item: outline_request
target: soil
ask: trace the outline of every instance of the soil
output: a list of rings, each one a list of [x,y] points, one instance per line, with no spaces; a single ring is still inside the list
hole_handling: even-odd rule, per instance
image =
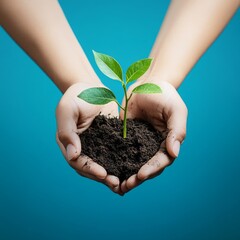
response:
[[[105,168],[108,173],[109,174],[117,176],[120,180],[121,183],[132,175],[137,173],[140,168],[159,150],[161,143],[164,139],[161,133],[156,130],[147,122],[140,120],[136,120],[128,119],[127,124],[127,137],[125,140],[122,136],[123,121],[117,118],[109,118],[102,115],[98,115],[87,130],[80,135],[82,146],[82,154],[86,155]]]

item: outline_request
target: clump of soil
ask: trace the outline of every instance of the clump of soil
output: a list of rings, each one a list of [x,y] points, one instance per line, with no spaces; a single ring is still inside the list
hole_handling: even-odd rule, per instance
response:
[[[152,127],[149,123],[141,120],[136,120],[128,119],[127,126],[127,138],[123,139],[122,135],[123,121],[117,118],[109,118],[102,115],[98,115],[87,130],[80,135],[82,146],[82,153],[86,155],[105,168],[108,173],[109,174],[117,176],[120,180],[121,183],[132,175],[137,173],[140,168],[159,150],[161,142],[164,140],[163,135]]]

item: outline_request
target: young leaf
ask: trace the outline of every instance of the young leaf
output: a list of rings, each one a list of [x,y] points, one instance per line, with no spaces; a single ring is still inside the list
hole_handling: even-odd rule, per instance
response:
[[[145,94],[161,93],[162,91],[160,87],[158,85],[150,83],[146,83],[141,85],[140,85],[133,89],[132,92],[132,93]]]
[[[112,101],[116,101],[116,98],[113,92],[106,88],[102,87],[93,87],[95,88],[90,88],[83,91],[78,95],[79,98],[91,104],[99,105],[103,105],[108,103]]]
[[[137,79],[140,77],[147,71],[151,64],[152,60],[153,59],[147,58],[138,61],[132,64],[127,70],[126,75],[126,79],[127,83],[128,83]]]
[[[94,57],[97,65],[102,72],[104,74],[110,78],[116,80],[123,82],[122,74],[122,70],[120,65],[115,59],[110,56],[93,51]]]

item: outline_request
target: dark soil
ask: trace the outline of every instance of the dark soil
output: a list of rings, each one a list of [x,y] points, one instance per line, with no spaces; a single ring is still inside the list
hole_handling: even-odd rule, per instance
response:
[[[143,165],[159,150],[161,142],[164,140],[162,134],[156,130],[148,123],[144,121],[128,119],[127,126],[127,138],[123,140],[122,133],[122,120],[115,118],[108,118],[102,115],[98,115],[94,120],[88,129],[80,135],[82,146],[82,153],[86,155],[105,168],[109,174],[117,176],[120,180],[121,183],[132,175],[137,173],[141,166]]]

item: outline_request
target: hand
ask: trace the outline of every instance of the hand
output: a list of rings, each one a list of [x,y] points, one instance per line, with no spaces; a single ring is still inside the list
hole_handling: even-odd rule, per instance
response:
[[[141,167],[137,174],[133,175],[121,184],[121,189],[123,193],[125,193],[134,188],[146,180],[154,177],[160,174],[165,168],[171,164],[178,155],[180,150],[180,145],[184,140],[186,133],[187,112],[187,108],[174,87],[167,82],[161,82],[159,83],[152,81],[151,82],[159,85],[162,90],[162,94],[133,94],[133,95],[129,102],[129,107],[127,117],[130,118],[142,119],[147,121],[153,125],[156,129],[162,132],[166,135],[166,140],[161,144],[160,149],[146,164]],[[134,87],[142,83],[141,81],[134,84],[129,88],[128,95],[129,97]],[[123,110],[120,113],[121,118],[123,118]]]
[[[93,105],[89,104],[82,100],[77,97],[79,93],[88,88],[93,87],[102,87],[101,84],[78,83],[71,86],[65,93],[59,103],[56,111],[56,115],[58,128],[56,136],[57,142],[65,158],[70,166],[76,170],[80,175],[94,180],[103,183],[116,193],[121,194],[120,187],[120,182],[118,178],[112,175],[108,175],[105,169],[101,166],[96,163],[91,159],[85,156],[80,156],[81,150],[81,145],[79,135],[90,126],[94,118],[100,113],[105,115],[118,116],[118,111],[117,104],[113,102],[106,105]]]

